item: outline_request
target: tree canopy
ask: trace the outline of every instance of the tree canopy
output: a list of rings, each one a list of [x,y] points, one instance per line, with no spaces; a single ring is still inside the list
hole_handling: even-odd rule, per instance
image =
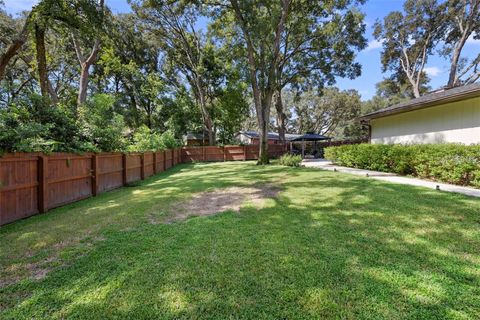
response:
[[[463,50],[468,40],[480,36],[480,0],[406,0],[402,11],[392,12],[375,24],[375,36],[382,44],[381,62],[386,76],[378,82],[376,96],[364,102],[356,90],[340,90],[334,86],[339,78],[355,78],[361,75],[362,67],[356,60],[357,53],[366,47],[364,15],[360,9],[365,0],[328,0],[318,1],[296,0],[180,0],[130,0],[131,13],[113,13],[104,0],[40,0],[31,10],[13,17],[3,10],[4,2],[0,0],[0,151],[103,151],[149,150],[181,142],[187,132],[204,133],[210,145],[235,143],[235,133],[243,128],[260,131],[260,163],[268,163],[267,131],[276,130],[283,139],[286,133],[310,131],[332,135],[338,139],[363,138],[368,132],[353,120],[358,115],[422,95],[432,89],[425,68],[432,55],[440,52],[449,65],[448,87],[473,83],[480,78],[480,56],[466,59]]]

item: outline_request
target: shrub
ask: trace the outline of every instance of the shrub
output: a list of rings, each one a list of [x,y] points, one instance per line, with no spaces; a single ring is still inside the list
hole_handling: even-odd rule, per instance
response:
[[[115,112],[114,111],[115,98],[110,95],[104,94],[98,94],[89,99],[89,101],[79,110],[81,122],[80,126],[82,129],[82,134],[86,141],[91,142],[96,151],[105,151],[109,152],[116,151],[123,151],[126,147],[126,141],[125,137],[126,127],[123,116]]]
[[[179,142],[175,138],[171,131],[167,131],[162,134],[160,134],[152,130],[145,126],[141,126],[143,127],[138,128],[133,137],[133,142],[128,149],[129,151],[138,152],[153,151],[176,148],[180,146]]]
[[[24,152],[29,152],[42,151],[46,152],[61,151],[89,151],[90,145],[85,143],[80,137],[79,130],[69,109],[62,105],[52,106],[49,101],[37,95],[32,95],[27,98],[8,106],[4,109],[0,110],[0,151],[5,152],[11,152],[15,151]]]
[[[295,167],[299,167],[301,162],[302,162],[302,157],[299,155],[287,154],[280,156],[279,161],[280,165]]]
[[[361,144],[357,145],[344,145],[336,147],[330,147],[325,149],[325,158],[338,164],[350,167],[396,173],[402,175],[412,175],[422,178],[462,185],[480,187],[480,145],[444,144],[406,145],[392,145]]]

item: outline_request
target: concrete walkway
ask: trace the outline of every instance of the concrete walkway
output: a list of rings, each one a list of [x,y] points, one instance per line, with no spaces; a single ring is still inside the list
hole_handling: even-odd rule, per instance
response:
[[[477,189],[442,183],[395,175],[397,174],[367,170],[338,166],[327,160],[321,159],[306,159],[302,161],[302,166],[306,167],[323,169],[326,170],[343,172],[366,177],[367,176],[374,179],[408,185],[426,187],[432,189],[439,189],[443,191],[458,193],[475,197],[480,197],[480,189]]]

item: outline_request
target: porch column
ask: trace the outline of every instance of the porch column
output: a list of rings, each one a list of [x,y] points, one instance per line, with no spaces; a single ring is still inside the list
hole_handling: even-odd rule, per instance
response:
[[[302,158],[304,158],[305,154],[305,141],[306,140],[302,139]]]

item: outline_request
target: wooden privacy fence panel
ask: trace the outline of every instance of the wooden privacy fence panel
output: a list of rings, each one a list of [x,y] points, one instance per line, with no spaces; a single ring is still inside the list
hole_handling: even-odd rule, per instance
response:
[[[131,183],[142,179],[142,155],[140,154],[127,154],[126,157],[126,184]]]
[[[0,157],[0,225],[1,225],[44,212],[50,209],[70,203],[121,187],[129,183],[144,179],[157,173],[162,172],[180,163],[200,161],[222,161],[249,160],[258,158],[258,146],[228,146],[222,147],[210,146],[208,147],[192,147],[154,152],[125,154],[121,153],[78,154],[64,153],[57,153],[49,155],[38,153],[24,153],[8,154]],[[269,145],[269,155],[275,157],[286,151],[285,147],[281,145]]]
[[[92,156],[90,155],[57,154],[47,157],[42,156],[47,164],[46,179],[45,183],[47,192],[43,193],[45,208],[49,209],[80,200],[92,196]]]
[[[187,163],[190,162],[199,162],[224,161],[257,160],[259,153],[259,145],[250,145],[240,146],[236,145],[234,146],[226,146],[222,147],[218,146],[192,147],[185,147],[181,149],[183,162]],[[285,145],[269,145],[268,150],[269,156],[274,158],[284,154],[287,150]]]
[[[246,160],[258,160],[259,156],[259,146],[257,145],[248,145],[247,144],[245,153],[246,155]]]
[[[31,216],[39,213],[38,206],[38,190],[39,186],[38,181],[38,157],[34,155],[24,154],[18,155],[8,155],[2,158],[0,162],[0,214],[0,225]]]
[[[204,161],[204,157],[203,148],[201,147],[193,148],[195,147],[189,147],[187,148],[182,148],[182,156],[183,162],[195,162]]]
[[[96,192],[99,193],[112,190],[120,187],[124,185],[123,178],[123,154],[115,153],[105,154],[96,155],[96,162],[97,188]]]
[[[157,173],[165,171],[165,152],[163,151],[159,151],[161,152],[155,152],[156,156],[155,163],[155,169],[156,169],[155,173]]]
[[[154,158],[154,153],[152,152],[149,153],[146,153],[145,152],[143,162],[144,160],[144,178],[150,177],[150,176],[154,175],[154,161],[153,156]]]
[[[165,170],[166,170],[170,169],[173,165],[173,151],[171,150],[165,150]]]
[[[245,151],[246,150],[246,146],[225,146],[224,149],[224,161],[228,161],[247,160]]]
[[[270,145],[268,149],[269,156],[275,158],[279,157],[284,154],[287,150],[287,146],[285,145],[280,145],[276,144],[278,145]]]

